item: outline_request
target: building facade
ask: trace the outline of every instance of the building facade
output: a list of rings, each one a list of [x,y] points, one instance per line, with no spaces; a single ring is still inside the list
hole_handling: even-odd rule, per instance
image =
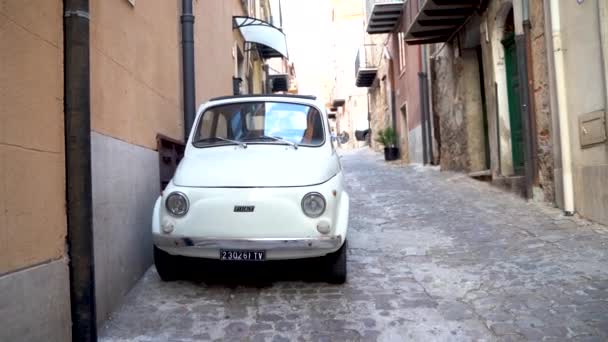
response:
[[[369,126],[368,117],[368,101],[366,91],[355,86],[355,77],[352,68],[358,48],[362,45],[363,38],[359,33],[364,23],[364,10],[358,6],[354,6],[351,0],[332,0],[331,5],[332,16],[331,35],[331,51],[328,55],[332,56],[330,81],[331,87],[326,97],[330,100],[327,106],[332,115],[332,125],[337,135],[348,136],[348,141],[340,144],[341,148],[350,149],[366,145],[365,141],[356,140],[357,131],[367,130]]]
[[[0,183],[0,319],[5,329],[0,330],[0,341],[65,341],[95,335],[95,327],[105,321],[152,263],[151,214],[154,203],[161,191],[164,171],[159,151],[164,143],[178,149],[184,140],[184,68],[180,16],[184,15],[181,1],[77,0],[51,0],[38,2],[4,1],[0,6]],[[235,93],[238,78],[238,93],[263,93],[268,91],[267,60],[287,58],[273,48],[281,50],[286,46],[264,46],[247,38],[247,31],[235,24],[235,17],[246,17],[273,26],[269,0],[192,1],[195,67],[195,104],[199,105],[210,98]],[[73,127],[88,127],[86,134],[74,135]],[[90,206],[83,211],[76,207],[88,201]],[[76,189],[82,189],[80,198],[71,197]],[[75,172],[74,163],[82,173]]]
[[[448,5],[430,0],[424,1],[406,34],[407,44],[429,46],[429,63],[431,67],[431,106],[435,115],[439,118],[440,162],[442,169],[466,172],[472,176],[487,179],[531,198],[535,191],[542,199],[551,199],[553,190],[552,173],[546,169],[552,162],[550,153],[551,145],[545,137],[550,134],[550,119],[547,114],[547,87],[546,50],[537,48],[539,36],[542,42],[543,13],[533,6],[543,1],[529,1],[530,6],[523,11],[523,1],[496,0]],[[442,11],[454,12],[452,19],[441,16]]]
[[[3,327],[0,331],[0,340],[44,340],[65,341],[70,339],[70,306],[69,273],[66,241],[67,229],[65,190],[66,184],[65,169],[64,114],[63,6],[61,0],[23,3],[19,1],[2,2],[0,6],[0,134],[0,318]]]
[[[530,198],[555,203],[569,215],[575,213],[602,223],[608,222],[608,203],[603,184],[607,175],[606,133],[607,67],[606,55],[608,16],[605,1],[503,0],[467,1],[451,4],[441,1],[427,0],[419,2],[421,6],[407,30],[405,39],[408,44],[427,46],[430,53],[428,61],[431,69],[431,106],[433,114],[439,118],[440,161],[442,169],[466,172],[475,177],[482,177]]]
[[[557,202],[560,207],[601,223],[608,224],[608,189],[605,185],[608,178],[608,159],[606,107],[608,102],[608,4],[601,0],[587,0],[582,2],[546,1],[545,8],[547,25],[546,34],[550,53],[548,61],[552,85],[551,97],[554,132],[560,132],[554,135],[555,180]]]
[[[425,90],[428,86],[428,73],[424,55],[427,49],[417,45],[407,45],[404,38],[413,16],[418,11],[418,3],[414,1],[366,0],[365,41],[362,51],[367,52],[366,68],[356,67],[357,85],[361,87],[369,87],[368,91],[370,99],[370,119],[372,130],[372,145],[379,151],[384,147],[375,142],[378,132],[389,127],[393,128],[397,134],[401,160],[412,163],[429,164],[435,162],[433,151],[437,149],[432,128],[432,119],[429,114],[428,99]]]

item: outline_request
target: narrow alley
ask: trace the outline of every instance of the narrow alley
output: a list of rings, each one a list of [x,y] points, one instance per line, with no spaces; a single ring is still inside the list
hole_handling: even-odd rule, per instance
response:
[[[608,231],[604,227],[574,218],[564,217],[560,211],[541,204],[529,203],[514,195],[456,173],[440,172],[433,168],[385,163],[379,154],[366,150],[345,152],[342,159],[351,198],[349,245],[349,278],[347,284],[338,286],[292,278],[285,272],[274,272],[285,276],[260,277],[269,281],[263,284],[249,284],[247,275],[229,287],[220,279],[220,283],[196,281],[161,282],[154,268],[150,268],[142,279],[127,296],[124,303],[100,329],[101,341],[297,341],[442,341],[499,340],[503,341],[608,340],[608,255]]]

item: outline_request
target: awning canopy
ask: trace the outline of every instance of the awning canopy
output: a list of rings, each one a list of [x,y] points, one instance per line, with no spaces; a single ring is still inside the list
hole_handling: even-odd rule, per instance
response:
[[[405,39],[408,45],[427,44],[446,42],[465,24],[468,18],[476,12],[486,1],[480,0],[426,0],[407,31]]]
[[[259,50],[263,58],[282,57],[288,58],[287,44],[285,35],[280,29],[265,21],[251,17],[241,16],[233,16],[233,28],[238,28],[246,42],[253,43],[261,45]]]

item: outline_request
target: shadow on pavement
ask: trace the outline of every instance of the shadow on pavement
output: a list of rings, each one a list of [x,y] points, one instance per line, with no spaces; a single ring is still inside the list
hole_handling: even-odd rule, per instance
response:
[[[204,260],[193,258],[185,258],[180,263],[180,275],[182,280],[190,281],[196,283],[204,283],[209,286],[232,286],[230,287],[242,286],[260,288],[273,286],[273,283],[289,281],[320,282],[325,282],[325,276],[323,259],[296,260],[286,261],[242,262],[231,262],[212,260]]]

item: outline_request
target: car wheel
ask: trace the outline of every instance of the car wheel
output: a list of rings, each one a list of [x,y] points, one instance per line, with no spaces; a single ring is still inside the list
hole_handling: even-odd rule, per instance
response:
[[[177,262],[178,257],[170,255],[170,254],[154,246],[154,263],[158,273],[160,277],[163,281],[173,281],[179,279],[179,266]]]
[[[342,284],[346,282],[347,276],[347,241],[345,241],[341,248],[337,251],[327,256],[327,262],[328,270],[327,279],[329,283],[336,284]]]

